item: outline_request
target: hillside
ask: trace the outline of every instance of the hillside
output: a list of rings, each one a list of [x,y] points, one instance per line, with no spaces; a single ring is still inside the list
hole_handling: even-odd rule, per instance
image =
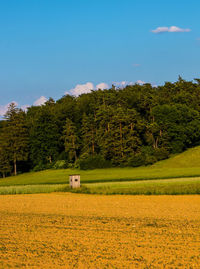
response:
[[[158,162],[157,163],[153,165],[153,167],[172,168],[193,168],[200,167],[200,146],[199,146],[189,149],[166,160]]]

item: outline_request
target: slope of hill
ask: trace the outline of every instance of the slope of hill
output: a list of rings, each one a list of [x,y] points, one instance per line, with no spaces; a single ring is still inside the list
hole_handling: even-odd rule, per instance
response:
[[[158,162],[154,165],[152,166],[154,167],[173,168],[185,168],[200,167],[200,146],[199,146],[189,149],[166,160]]]

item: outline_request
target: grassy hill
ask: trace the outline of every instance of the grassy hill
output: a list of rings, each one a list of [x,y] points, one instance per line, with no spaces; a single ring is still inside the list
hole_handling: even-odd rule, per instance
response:
[[[187,150],[184,152],[171,157],[171,158],[168,159],[163,161],[157,162],[153,167],[172,168],[195,168],[200,167],[200,146],[198,146]]]
[[[200,146],[192,148],[180,154],[173,156],[167,160],[161,161],[151,166],[134,168],[111,168],[82,171],[74,169],[49,170],[38,172],[25,173],[14,177],[9,177],[4,179],[0,179],[0,183],[1,189],[6,186],[17,186],[26,185],[25,193],[30,193],[34,184],[35,192],[45,192],[45,187],[49,184],[53,184],[55,185],[46,187],[46,191],[49,192],[62,189],[62,187],[66,187],[68,183],[68,178],[70,174],[81,174],[81,183],[87,186],[87,188],[93,188],[98,193],[102,192],[102,188],[111,189],[117,189],[119,194],[121,189],[127,192],[127,189],[136,188],[135,183],[130,186],[130,181],[144,181],[148,184],[147,180],[154,180],[150,183],[155,184],[155,178],[157,181],[157,185],[161,183],[157,179],[169,179],[174,180],[173,178],[182,178],[181,182],[188,185],[188,180],[193,182],[193,184],[200,183],[198,179],[192,180],[192,177],[200,177]],[[16,193],[16,188],[9,187],[9,193]],[[116,185],[114,182],[119,182],[124,180],[124,185]],[[113,185],[106,186],[106,182],[113,182]],[[91,183],[104,183],[102,186],[93,184]],[[18,193],[23,189],[18,187]],[[188,178],[191,177],[191,179],[183,180],[184,178]],[[165,180],[164,184],[170,183]],[[177,184],[180,186],[180,179]],[[144,187],[144,182],[142,186]],[[64,184],[66,185],[59,185]]]

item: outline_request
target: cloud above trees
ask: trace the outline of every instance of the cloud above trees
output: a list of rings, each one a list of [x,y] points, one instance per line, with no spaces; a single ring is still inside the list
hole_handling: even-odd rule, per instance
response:
[[[75,96],[77,96],[85,93],[89,93],[93,90],[102,89],[102,90],[104,89],[108,89],[109,87],[109,85],[103,82],[98,84],[95,87],[94,84],[92,82],[88,82],[84,84],[78,84],[68,92],[67,90],[65,93],[65,94],[69,94],[69,93]]]
[[[40,98],[36,100],[33,104],[35,106],[40,106],[44,104],[47,100],[47,98],[43,96],[40,97]]]
[[[13,103],[17,106],[19,104],[15,101],[13,101],[5,105],[0,105],[0,117],[3,117],[7,111],[10,104]]]
[[[101,83],[97,85],[96,84],[96,89],[101,89],[102,90],[110,88],[108,87],[110,86],[106,83]]]
[[[22,110],[26,111],[29,106],[30,108],[30,105],[23,105],[19,106],[19,104],[15,101],[13,101],[5,105],[0,105],[0,117],[2,118],[5,114],[7,111],[10,104],[13,103],[17,106],[21,108]],[[40,98],[36,100],[33,104],[35,106],[39,106],[44,104],[47,100],[47,98],[43,96],[40,97]]]
[[[65,92],[65,94],[70,94],[76,96],[80,96],[78,95],[89,93],[93,90],[95,90],[102,89],[100,90],[108,89],[112,86],[108,84],[103,82],[96,85],[96,87],[92,82],[88,82],[84,84],[78,84],[73,88],[70,90]],[[114,82],[111,84],[118,88],[124,88],[128,85],[140,84],[141,85],[145,84],[145,82],[141,80],[138,80],[134,82],[130,81],[124,81]]]
[[[76,96],[78,96],[85,93],[89,93],[93,90],[95,90],[102,89],[100,90],[108,89],[111,87],[111,83],[110,85],[104,82],[102,82],[96,85],[96,87],[92,82],[88,82],[84,84],[78,84],[73,88],[70,90],[65,92],[65,94],[70,94]],[[15,101],[13,101],[5,105],[0,105],[0,117],[2,118],[5,114],[7,112],[8,108],[11,103],[15,103],[15,105],[19,107],[23,110],[25,111],[31,106],[29,105],[23,105],[19,106],[19,104]],[[128,85],[140,84],[141,85],[145,84],[145,82],[141,80],[138,80],[134,82],[130,81],[125,81],[113,82],[112,85],[113,85],[117,88],[124,88]],[[34,103],[33,101],[33,106],[40,106],[44,104],[48,99],[44,96],[40,96]]]
[[[10,104],[13,103],[17,106],[18,106],[18,103],[15,101],[13,101],[5,105],[0,105],[0,117],[3,117],[6,113]],[[30,105],[22,105],[20,108],[24,111],[26,111],[29,106],[30,108]]]
[[[138,80],[134,82],[130,81],[127,81],[115,82],[112,84],[118,88],[124,88],[128,85],[132,85],[137,84],[142,85],[146,83],[147,82],[140,80]]]

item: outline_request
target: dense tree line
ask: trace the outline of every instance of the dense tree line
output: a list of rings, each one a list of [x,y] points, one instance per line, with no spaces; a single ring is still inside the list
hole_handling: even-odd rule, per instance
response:
[[[129,85],[122,89],[116,89],[113,85],[111,89],[94,91],[75,97],[67,95],[55,102],[51,97],[43,106],[31,106],[26,113],[11,103],[4,120],[0,121],[0,176],[4,176],[32,170],[40,170],[48,168],[71,167],[79,167],[83,169],[99,167],[120,166],[134,166],[147,165],[166,158],[172,153],[179,153],[186,149],[200,144],[200,80],[186,81],[179,77],[178,81],[174,83],[167,82],[162,86],[154,87],[150,84],[138,85]]]

